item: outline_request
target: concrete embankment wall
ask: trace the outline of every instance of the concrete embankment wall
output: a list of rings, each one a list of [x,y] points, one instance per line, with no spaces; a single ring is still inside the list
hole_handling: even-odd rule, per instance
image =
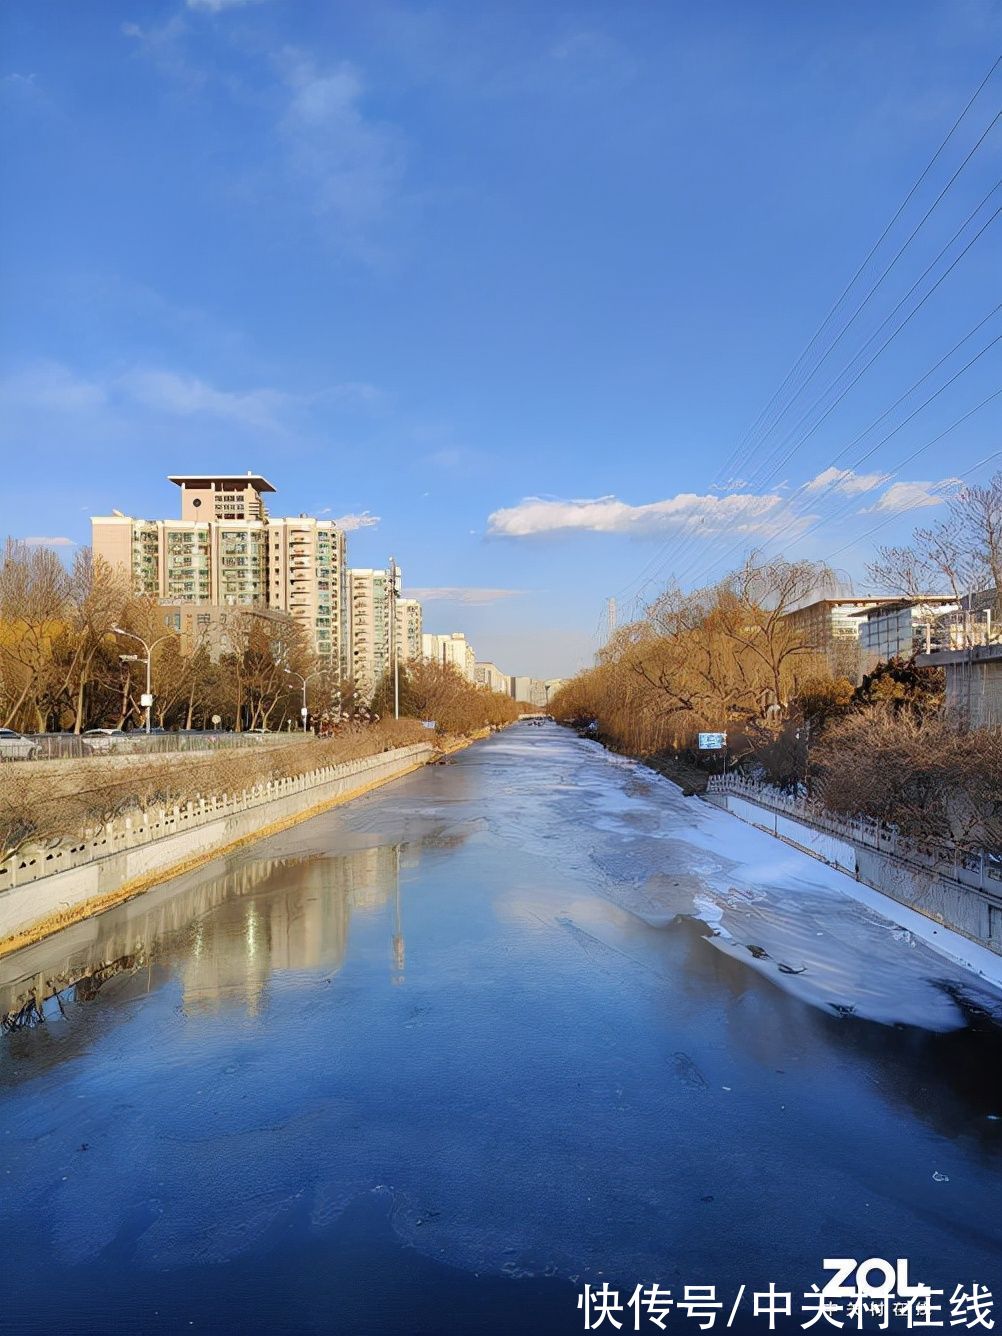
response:
[[[431,745],[417,744],[287,779],[275,780],[223,798],[206,799],[116,820],[73,844],[25,854],[0,865],[0,954],[10,951],[109,907],[213,858],[235,846],[276,832],[423,765],[435,754]]]
[[[903,860],[860,845],[791,816],[737,795],[726,793],[707,793],[706,800],[731,812],[743,820],[780,838],[846,872],[864,885],[1002,955],[1002,898],[959,883],[939,871],[910,865]]]

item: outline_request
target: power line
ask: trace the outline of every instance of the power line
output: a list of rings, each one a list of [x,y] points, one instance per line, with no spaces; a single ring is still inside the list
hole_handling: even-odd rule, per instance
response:
[[[733,460],[740,458],[740,453],[746,441],[750,439],[769,410],[785,389],[857,281],[940,157],[980,94],[1002,62],[1001,55],[995,61],[959,115],[927,164],[847,285],[807,344],[782,382],[722,467],[721,472],[728,471],[734,467]]]
[[[851,542],[823,559],[827,565],[836,557],[849,550],[903,514],[915,509],[920,508],[923,503],[919,502],[902,508]],[[958,475],[958,479],[962,479],[981,469],[984,465],[1001,456],[1002,451],[995,451],[964,472]],[[1002,393],[1001,389],[996,394]]]

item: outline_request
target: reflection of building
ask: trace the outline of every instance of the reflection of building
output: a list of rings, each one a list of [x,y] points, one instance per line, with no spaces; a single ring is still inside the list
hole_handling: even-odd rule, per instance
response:
[[[468,644],[464,633],[456,632],[447,634],[432,634],[426,633],[422,635],[422,653],[424,658],[455,669],[462,677],[471,682],[476,682],[476,658],[472,647]]]
[[[177,475],[170,478],[181,490],[181,518],[174,520],[140,520],[119,513],[92,518],[92,544],[95,555],[128,574],[135,589],[175,607],[259,608],[289,614],[303,626],[309,642],[319,655],[343,669],[347,646],[347,626],[342,612],[345,606],[345,534],[332,522],[307,517],[269,518],[263,495],[276,489],[262,476],[251,474]]]
[[[80,983],[82,997],[100,992],[89,981],[143,971],[142,989],[158,987],[174,974],[168,966],[176,957],[185,1008],[214,1009],[234,1002],[256,1012],[269,978],[275,971],[337,971],[344,962],[352,914],[385,913],[390,972],[400,979],[405,951],[399,883],[400,872],[418,859],[421,846],[379,845],[336,855],[252,860],[180,893],[165,886],[31,947],[32,977],[24,979],[25,953],[9,958],[16,972],[7,977],[0,961],[0,1017],[19,1010],[31,996],[41,1002]],[[120,980],[115,988],[115,997],[124,996]]]

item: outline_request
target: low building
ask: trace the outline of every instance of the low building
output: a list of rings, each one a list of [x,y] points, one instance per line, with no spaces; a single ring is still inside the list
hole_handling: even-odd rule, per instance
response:
[[[922,667],[941,667],[945,674],[945,710],[970,728],[1002,726],[1002,643],[971,645],[961,649],[946,649],[918,655],[915,662]]]
[[[948,596],[925,595],[879,603],[852,614],[858,622],[859,645],[863,670],[870,671],[879,663],[896,657],[907,659],[918,653],[949,647],[949,640],[943,640],[947,625],[946,615],[958,611],[958,604]]]
[[[850,596],[821,598],[787,613],[783,620],[801,642],[826,660],[829,671],[836,676],[843,676],[858,682],[862,671],[859,616],[864,613],[883,604],[901,603],[900,597],[881,597],[863,598]]]

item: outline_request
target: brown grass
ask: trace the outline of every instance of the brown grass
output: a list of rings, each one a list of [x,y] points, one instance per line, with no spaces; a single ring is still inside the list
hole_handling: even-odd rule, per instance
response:
[[[271,780],[302,775],[310,771],[430,740],[430,734],[414,719],[350,727],[331,739],[300,739],[285,745],[215,752],[207,755],[165,754],[122,768],[111,757],[36,767],[35,763],[11,763],[0,766],[0,860],[30,845],[56,843],[80,835],[87,827],[102,824],[126,813],[206,797],[234,793]]]

